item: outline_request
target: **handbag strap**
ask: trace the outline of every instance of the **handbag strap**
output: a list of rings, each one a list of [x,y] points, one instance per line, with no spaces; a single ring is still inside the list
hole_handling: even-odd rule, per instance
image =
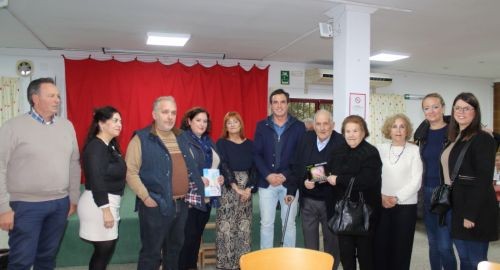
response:
[[[360,203],[364,203],[363,192],[360,191],[359,194],[359,201]]]
[[[458,157],[456,162],[452,173],[450,177],[450,180],[453,184],[453,182],[458,175],[459,170],[463,161],[463,159],[467,150],[471,143],[472,139],[471,137],[465,144],[461,150]]]
[[[350,180],[348,187],[344,196],[344,199],[349,199],[350,197],[354,182],[355,178],[356,177],[352,177]]]

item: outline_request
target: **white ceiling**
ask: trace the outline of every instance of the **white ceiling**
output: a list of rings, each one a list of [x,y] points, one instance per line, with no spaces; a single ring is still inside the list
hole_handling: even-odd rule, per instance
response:
[[[325,64],[332,65],[332,40],[320,38],[318,30],[305,35],[318,27],[318,22],[324,22],[329,19],[325,14],[335,3],[323,0],[136,0],[46,0],[42,1],[26,0],[10,0],[7,9],[0,9],[0,48],[54,48],[88,50],[98,50],[103,47],[117,49],[142,50],[166,50],[172,52],[224,53],[226,58]],[[389,64],[371,66],[407,71],[500,79],[500,22],[498,18],[500,10],[500,0],[363,0],[358,2],[413,10],[409,13],[380,9],[372,15],[372,53],[381,50],[397,51],[411,54],[411,58]],[[145,45],[146,35],[148,31],[189,33],[193,36],[184,48],[166,49]]]

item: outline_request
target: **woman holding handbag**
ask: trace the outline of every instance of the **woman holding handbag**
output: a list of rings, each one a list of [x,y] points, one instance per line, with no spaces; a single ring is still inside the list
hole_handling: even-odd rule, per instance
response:
[[[448,131],[449,116],[444,116],[445,106],[444,98],[437,93],[430,93],[423,98],[422,103],[422,110],[426,119],[419,126],[415,132],[414,136],[415,142],[419,147],[424,169],[422,177],[423,207],[423,218],[426,230],[429,248],[429,259],[431,270],[457,270],[457,264],[453,248],[453,243],[451,237],[451,210],[444,217],[445,224],[440,225],[440,219],[439,215],[431,212],[431,197],[434,189],[439,186],[441,182],[440,167],[440,155],[448,141],[447,135]]]
[[[445,183],[452,184],[452,211],[451,232],[453,240],[458,252],[461,270],[475,269],[480,261],[487,260],[489,241],[494,241],[498,239],[497,206],[494,189],[491,182],[495,157],[495,142],[491,135],[483,131],[481,127],[481,113],[478,100],[472,93],[461,93],[454,100],[452,110],[453,116],[450,122],[448,136],[450,143],[445,149],[441,156],[442,171]]]
[[[366,122],[360,116],[352,115],[344,119],[342,126],[342,133],[345,138],[347,145],[340,148],[332,154],[332,161],[329,163],[331,175],[327,179],[330,184],[335,187],[335,195],[337,198],[339,193],[344,194],[352,178],[354,179],[351,196],[351,201],[358,201],[360,196],[362,196],[366,204],[371,208],[372,212],[370,216],[368,233],[365,235],[359,235],[339,234],[340,259],[344,270],[356,270],[356,256],[359,263],[359,269],[364,270],[368,270],[373,269],[374,262],[373,253],[373,240],[380,213],[381,203],[381,171],[382,163],[378,152],[376,148],[365,140],[369,135]]]

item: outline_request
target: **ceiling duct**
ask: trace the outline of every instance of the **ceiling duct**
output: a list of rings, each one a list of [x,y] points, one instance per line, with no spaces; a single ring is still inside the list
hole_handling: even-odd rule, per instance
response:
[[[327,69],[313,68],[315,69],[310,69],[306,70],[305,75],[305,79],[306,85],[332,85],[334,77],[333,70]],[[376,73],[370,73],[370,88],[376,88],[389,86],[392,82],[392,77],[386,74]]]

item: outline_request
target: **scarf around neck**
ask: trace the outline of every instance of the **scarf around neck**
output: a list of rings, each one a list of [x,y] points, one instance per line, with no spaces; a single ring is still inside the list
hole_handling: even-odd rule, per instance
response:
[[[201,138],[196,135],[190,130],[188,132],[194,141],[198,143],[201,147],[203,151],[205,161],[204,168],[210,168],[212,167],[213,158],[212,155],[212,144],[210,138],[206,135],[202,135]],[[204,169],[203,168],[199,168],[202,169]]]

